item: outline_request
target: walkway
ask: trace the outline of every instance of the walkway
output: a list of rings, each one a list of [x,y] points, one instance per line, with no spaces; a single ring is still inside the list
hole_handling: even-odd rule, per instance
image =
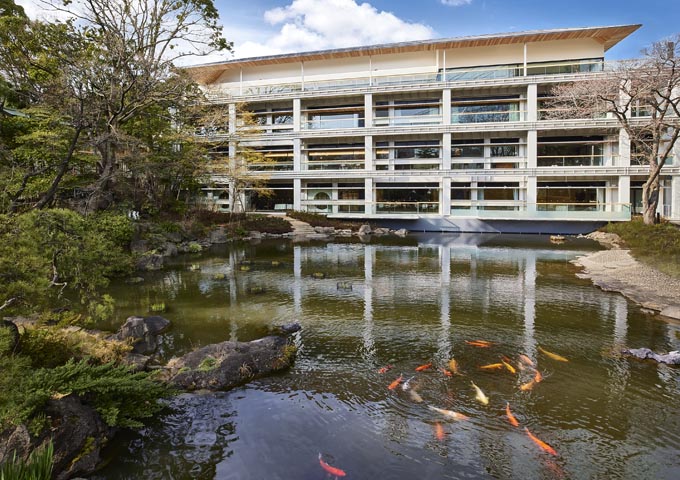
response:
[[[294,239],[300,240],[311,239],[324,239],[328,238],[328,234],[321,233],[317,233],[314,228],[310,224],[294,218],[288,216],[284,216],[280,218],[282,218],[290,223],[293,229]]]

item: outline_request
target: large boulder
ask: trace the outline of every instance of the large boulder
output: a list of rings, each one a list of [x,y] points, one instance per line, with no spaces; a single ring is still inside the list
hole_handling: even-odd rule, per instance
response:
[[[131,316],[126,319],[125,323],[121,326],[119,330],[112,338],[119,341],[131,341],[133,345],[133,354],[148,355],[154,353],[158,346],[158,335],[169,327],[170,321],[160,316],[139,317],[135,316]]]
[[[210,231],[208,238],[211,244],[223,244],[228,242],[228,237],[223,227],[221,227],[214,230]]]
[[[163,268],[164,263],[164,259],[163,255],[152,253],[147,252],[137,258],[136,265],[136,270],[146,271],[159,270]]]
[[[372,231],[370,225],[366,224],[363,225],[362,224],[357,233],[360,236],[370,235]]]
[[[0,463],[13,458],[14,454],[19,458],[26,459],[33,449],[42,447],[51,439],[54,447],[53,462],[54,478],[58,480],[70,479],[78,475],[86,475],[93,472],[101,462],[100,451],[113,433],[113,429],[106,425],[99,414],[91,407],[81,402],[80,398],[74,395],[69,395],[61,398],[49,400],[44,412],[49,424],[36,438],[30,435],[26,426],[20,425],[0,433]]]
[[[285,336],[269,336],[249,342],[237,342],[227,341],[206,346],[187,354],[180,358],[171,360],[167,366],[170,383],[187,390],[224,390],[232,388],[253,379],[290,367],[295,357],[296,349]]]

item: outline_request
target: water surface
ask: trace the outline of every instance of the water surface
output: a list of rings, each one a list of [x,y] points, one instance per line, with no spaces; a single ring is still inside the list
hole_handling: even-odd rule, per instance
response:
[[[182,395],[170,402],[173,410],[142,431],[120,435],[108,451],[112,462],[93,479],[331,479],[318,464],[319,452],[327,463],[345,470],[348,479],[543,478],[680,479],[680,369],[622,358],[617,353],[624,346],[647,347],[664,352],[680,348],[679,327],[646,314],[619,294],[603,292],[577,276],[569,260],[599,247],[586,240],[572,239],[560,246],[541,236],[445,235],[414,235],[404,239],[374,240],[369,244],[349,242],[296,244],[278,241],[224,247],[204,254],[180,256],[169,269],[147,276],[143,285],[115,285],[111,288],[120,310],[109,328],[121,323],[127,315],[146,313],[150,304],[165,301],[173,328],[163,338],[161,353],[166,359],[205,344],[228,340],[248,341],[262,336],[270,325],[299,321],[304,328],[293,337],[300,353],[292,370],[224,393]],[[516,367],[520,353],[533,359],[545,379],[527,392],[519,388],[534,372],[482,371],[478,366],[497,362],[506,355]],[[386,387],[401,373],[410,378],[424,402],[416,404],[410,393]],[[427,408],[428,404],[470,416],[468,421],[450,422]],[[527,437],[523,426],[556,449],[558,457],[545,453]],[[443,366],[456,357],[463,374],[449,378],[435,368]],[[471,380],[491,399],[487,406],[476,401]],[[504,414],[507,401],[522,426],[513,428]],[[539,351],[539,346],[568,358],[569,362],[557,362]],[[491,348],[478,348],[464,343],[478,338],[495,343]],[[440,423],[446,433],[441,441],[434,436],[435,423]],[[415,367],[432,361],[435,367],[416,374]],[[377,371],[388,363],[395,368],[383,375]],[[326,279],[312,278],[315,272],[325,273]]]

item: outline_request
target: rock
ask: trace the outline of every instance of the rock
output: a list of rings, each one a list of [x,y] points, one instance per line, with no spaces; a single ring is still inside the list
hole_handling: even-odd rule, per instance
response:
[[[334,227],[330,227],[314,226],[314,231],[318,234],[330,235],[334,235],[336,233],[336,229]]]
[[[403,228],[395,231],[394,230],[394,235],[401,236],[399,237],[403,237],[407,236],[408,232],[409,231]]]
[[[277,327],[276,328],[283,334],[291,334],[301,330],[301,325],[297,322],[293,322],[287,324],[281,325]]]
[[[131,368],[135,372],[145,371],[147,368],[151,360],[150,356],[133,353],[128,353],[123,359],[123,363]]]
[[[662,363],[673,365],[680,365],[680,351],[673,351],[666,354],[657,354],[647,348],[640,348],[638,349],[624,349],[621,353],[641,359],[650,359]]]
[[[249,233],[249,237],[252,239],[261,239],[262,237],[262,233],[258,231],[250,231]]]
[[[68,395],[61,398],[49,400],[45,408],[45,415],[50,425],[36,437],[32,437],[23,424],[0,433],[0,463],[13,457],[14,453],[20,458],[26,459],[31,451],[42,446],[51,439],[54,447],[54,456],[53,479],[65,480],[78,475],[86,475],[93,472],[101,461],[100,451],[114,431],[104,423],[100,415],[91,407],[81,402],[77,395]]]
[[[159,270],[163,268],[164,263],[164,259],[163,255],[151,253],[147,253],[137,258],[136,265],[136,270],[146,271]]]
[[[674,306],[669,306],[665,308],[660,311],[660,314],[667,317],[680,320],[680,306],[676,305],[672,305]]]
[[[390,233],[390,230],[387,228],[374,228],[371,233],[378,236],[386,235]]]
[[[165,235],[166,239],[170,242],[177,244],[181,243],[183,240],[183,236],[181,232],[166,232]]]
[[[210,231],[208,239],[211,244],[223,244],[228,242],[228,238],[224,229],[224,228],[220,227],[220,228]]]
[[[370,225],[366,224],[365,224],[361,226],[358,231],[358,235],[361,236],[370,235],[372,232]]]
[[[237,342],[227,341],[206,346],[189,353],[178,359],[173,359],[168,365],[170,383],[187,390],[223,390],[235,387],[248,381],[289,367],[293,362],[296,351],[295,347],[289,343],[286,337],[280,336],[268,336],[261,339],[249,342]]]
[[[124,283],[131,284],[137,284],[145,282],[143,277],[136,276],[138,277],[130,277],[124,281],[126,282]]]
[[[340,230],[336,230],[335,234],[339,236],[343,236],[348,237],[352,235],[352,233],[351,229],[342,229]]]
[[[130,243],[130,249],[132,253],[143,253],[149,250],[148,245],[148,241],[146,240],[135,240]]]
[[[315,272],[310,276],[315,279],[322,279],[326,278],[326,274],[322,272]]]
[[[169,242],[166,242],[163,247],[163,256],[168,257],[172,256],[176,256],[178,254],[178,250],[177,246],[173,243]]]
[[[135,316],[127,317],[126,322],[122,325],[117,333],[112,337],[116,340],[120,341],[133,340],[133,353],[144,355],[154,353],[158,346],[158,341],[157,336],[170,326],[170,321],[160,316],[139,317]]]

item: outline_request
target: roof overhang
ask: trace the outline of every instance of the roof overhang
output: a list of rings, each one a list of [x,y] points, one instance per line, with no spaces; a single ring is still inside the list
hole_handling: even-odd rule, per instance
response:
[[[224,71],[249,67],[283,64],[308,61],[376,55],[394,54],[419,51],[432,51],[442,49],[447,49],[494,46],[563,40],[591,38],[601,43],[606,51],[642,26],[639,24],[626,25],[541,30],[439,39],[385,44],[286,54],[239,59],[185,67],[189,74],[199,83],[208,84],[215,82]]]

